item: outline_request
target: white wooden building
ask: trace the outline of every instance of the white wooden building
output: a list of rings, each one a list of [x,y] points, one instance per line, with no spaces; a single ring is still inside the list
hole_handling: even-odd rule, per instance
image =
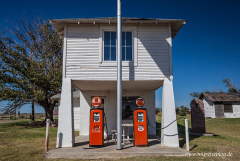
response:
[[[222,93],[208,92],[204,92],[203,94],[202,92],[199,98],[203,101],[204,105],[205,117],[214,118],[240,118],[240,94],[232,93]]]
[[[108,130],[108,135],[111,135],[110,130],[117,130],[117,73],[116,50],[116,41],[117,17],[111,17],[109,18],[92,18],[70,19],[54,19],[50,21],[56,30],[64,39],[63,58],[63,75],[61,101],[59,112],[59,122],[57,143],[57,147],[71,147],[75,144],[74,137],[74,125],[72,95],[71,87],[73,86],[80,90],[80,114],[79,129],[80,135],[89,135],[89,121],[91,105],[91,99],[95,96],[101,97],[104,102],[103,107],[107,118]],[[172,51],[172,40],[186,21],[187,20],[169,19],[126,18],[122,18],[122,66],[122,70],[123,122],[132,122],[132,115],[124,115],[125,107],[129,105],[132,111],[135,107],[133,100],[137,97],[142,97],[146,101],[144,106],[147,110],[150,123],[155,127],[155,90],[163,86],[162,109],[163,113],[162,120],[162,126],[167,125],[176,119],[173,88]],[[177,126],[176,122],[162,131],[163,140],[161,144],[167,146],[179,146]],[[154,128],[148,127],[148,135],[155,135],[156,131]]]

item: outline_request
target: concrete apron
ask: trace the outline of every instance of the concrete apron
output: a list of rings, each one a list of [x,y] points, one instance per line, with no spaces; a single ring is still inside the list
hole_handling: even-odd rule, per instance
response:
[[[163,147],[160,143],[160,138],[157,136],[149,136],[148,141],[148,147],[134,147],[131,141],[127,141],[125,143],[122,150],[116,150],[116,147],[115,140],[109,139],[109,145],[107,140],[105,139],[104,144],[105,142],[105,146],[100,148],[89,147],[89,137],[87,136],[77,136],[75,145],[73,148],[56,148],[50,151],[45,154],[45,158],[55,158],[72,159],[76,158],[87,159],[97,159],[101,158],[108,159],[119,158],[123,158],[139,156],[184,156],[187,152],[179,147]]]

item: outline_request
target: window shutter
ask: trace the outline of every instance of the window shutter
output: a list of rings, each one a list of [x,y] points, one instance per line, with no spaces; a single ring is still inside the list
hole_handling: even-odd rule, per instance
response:
[[[233,113],[233,111],[232,104],[224,104],[224,112],[229,113]]]

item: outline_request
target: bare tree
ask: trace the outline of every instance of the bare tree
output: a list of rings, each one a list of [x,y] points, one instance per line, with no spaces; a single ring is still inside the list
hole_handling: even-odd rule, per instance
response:
[[[240,93],[240,87],[235,87],[234,83],[232,82],[234,81],[232,81],[228,78],[224,79],[223,78],[222,82],[225,83],[225,87],[228,87],[228,92],[231,93]]]

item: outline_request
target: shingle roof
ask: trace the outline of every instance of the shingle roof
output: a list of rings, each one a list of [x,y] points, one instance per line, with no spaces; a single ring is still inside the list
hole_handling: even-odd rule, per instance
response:
[[[205,96],[207,99],[213,102],[240,102],[240,94],[234,93],[224,93],[208,92],[205,92],[201,93],[201,94],[199,98],[201,99]]]

